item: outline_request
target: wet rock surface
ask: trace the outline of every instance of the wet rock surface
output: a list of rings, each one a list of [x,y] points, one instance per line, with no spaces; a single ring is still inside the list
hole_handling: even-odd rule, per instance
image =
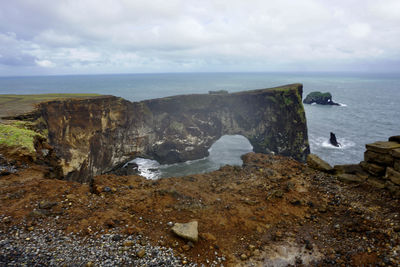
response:
[[[154,181],[137,176],[125,176],[105,175],[95,177],[94,186],[103,189],[92,194],[88,185],[67,181],[45,179],[39,167],[24,169],[17,174],[11,174],[0,179],[0,256],[1,265],[21,265],[26,262],[57,266],[67,263],[82,265],[120,265],[175,266],[181,264],[195,264],[209,266],[265,266],[269,264],[303,266],[361,266],[400,265],[400,201],[386,190],[381,190],[367,183],[343,183],[333,175],[317,171],[289,158],[260,154],[250,153],[243,156],[244,167],[226,166],[215,172],[178,178],[167,178]],[[198,221],[198,242],[191,242],[176,236],[170,231],[175,222],[186,222],[191,220]]]

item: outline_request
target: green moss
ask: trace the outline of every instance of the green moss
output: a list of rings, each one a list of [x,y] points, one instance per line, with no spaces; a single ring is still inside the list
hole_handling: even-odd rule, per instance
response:
[[[28,149],[28,151],[33,152],[35,151],[34,146],[34,140],[36,136],[41,136],[41,135],[31,130],[23,128],[18,127],[14,125],[10,125],[0,124],[0,144],[12,147],[19,147]],[[18,122],[14,124],[21,126],[23,125]]]

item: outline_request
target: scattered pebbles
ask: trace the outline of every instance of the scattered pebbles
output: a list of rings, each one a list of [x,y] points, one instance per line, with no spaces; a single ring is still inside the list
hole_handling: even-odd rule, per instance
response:
[[[158,246],[152,246],[140,235],[135,236],[131,235],[127,236],[122,236],[115,233],[98,233],[91,236],[81,236],[74,234],[65,235],[62,231],[58,230],[30,229],[26,231],[14,226],[6,232],[4,230],[0,231],[0,266],[150,266],[198,266],[195,264],[189,263],[187,259],[174,255],[172,249]]]

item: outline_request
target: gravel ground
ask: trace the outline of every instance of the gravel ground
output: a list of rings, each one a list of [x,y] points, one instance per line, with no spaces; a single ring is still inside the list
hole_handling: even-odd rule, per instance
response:
[[[188,263],[186,259],[174,255],[172,249],[156,246],[152,246],[143,238],[139,235],[135,236],[124,236],[117,234],[100,234],[87,237],[82,237],[73,234],[65,235],[60,231],[52,230],[34,229],[30,231],[14,227],[5,232],[0,230],[0,266],[111,266],[197,266],[196,264]]]

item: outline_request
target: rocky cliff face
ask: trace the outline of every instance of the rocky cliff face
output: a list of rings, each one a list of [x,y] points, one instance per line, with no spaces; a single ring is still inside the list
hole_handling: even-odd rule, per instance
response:
[[[107,96],[90,99],[53,101],[40,104],[36,112],[43,127],[47,129],[49,141],[60,160],[60,164],[65,179],[83,182],[89,182],[92,176],[110,171],[114,168],[136,157],[144,157],[157,160],[161,163],[172,163],[201,158],[207,156],[209,147],[223,135],[239,134],[248,138],[255,152],[267,153],[272,152],[304,161],[309,151],[306,121],[302,101],[302,84],[294,84],[281,87],[228,94],[208,94],[176,96],[133,103],[117,97]]]

